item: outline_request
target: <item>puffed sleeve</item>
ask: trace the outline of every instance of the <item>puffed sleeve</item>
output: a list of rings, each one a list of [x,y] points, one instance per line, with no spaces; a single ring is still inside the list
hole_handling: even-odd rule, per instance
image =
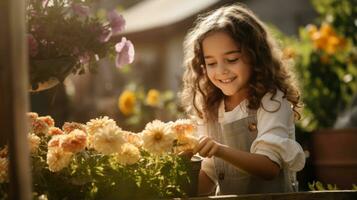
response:
[[[263,107],[259,108],[257,114],[257,124],[258,134],[256,139],[252,144],[250,151],[253,153],[264,155],[271,159],[282,167],[286,167],[293,171],[299,171],[305,166],[305,154],[300,144],[295,141],[294,116],[291,106],[287,99],[282,97],[284,95],[279,91],[273,100],[270,100],[271,94],[268,94],[263,97],[262,102]]]

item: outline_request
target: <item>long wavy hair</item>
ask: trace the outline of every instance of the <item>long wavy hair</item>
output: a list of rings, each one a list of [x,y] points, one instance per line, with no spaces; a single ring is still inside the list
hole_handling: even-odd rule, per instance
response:
[[[209,34],[220,31],[224,31],[230,35],[241,49],[245,60],[248,60],[252,70],[252,74],[248,84],[249,89],[248,104],[249,109],[257,109],[261,106],[261,100],[266,93],[273,93],[271,100],[280,102],[274,99],[278,89],[284,93],[284,97],[291,103],[296,118],[300,119],[299,109],[302,105],[300,96],[300,92],[297,86],[297,82],[292,71],[292,64],[291,60],[284,57],[281,50],[278,46],[276,41],[271,37],[263,23],[253,14],[253,12],[241,4],[234,4],[234,5],[222,7],[216,10],[203,15],[199,15],[194,26],[187,35],[184,42],[184,62],[185,70],[183,78],[183,89],[181,95],[182,103],[187,113],[197,116],[204,120],[216,120],[218,116],[218,107],[224,96],[221,90],[212,84],[205,73],[205,65],[202,48],[202,42]]]

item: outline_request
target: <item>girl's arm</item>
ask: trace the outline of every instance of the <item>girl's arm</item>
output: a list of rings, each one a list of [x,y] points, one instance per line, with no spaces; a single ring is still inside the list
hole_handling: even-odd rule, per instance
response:
[[[251,153],[239,150],[234,149],[230,147],[223,145],[215,141],[209,137],[203,137],[199,143],[193,151],[193,153],[198,153],[204,157],[210,157],[214,156],[218,157],[247,172],[253,175],[257,176],[266,180],[270,180],[276,177],[279,173],[280,169],[279,165],[272,161],[267,157],[263,155]]]
[[[205,196],[214,195],[215,190],[216,186],[216,185],[203,170],[200,170],[198,184],[198,196]]]

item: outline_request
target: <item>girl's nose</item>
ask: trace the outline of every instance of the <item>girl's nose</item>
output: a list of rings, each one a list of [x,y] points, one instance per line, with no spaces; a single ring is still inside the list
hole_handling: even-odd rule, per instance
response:
[[[223,64],[219,64],[218,69],[220,74],[227,74],[229,71],[227,67]]]

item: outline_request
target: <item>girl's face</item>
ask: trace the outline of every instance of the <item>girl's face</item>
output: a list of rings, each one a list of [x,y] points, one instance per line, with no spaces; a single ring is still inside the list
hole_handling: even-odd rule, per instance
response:
[[[251,75],[251,69],[250,65],[245,62],[243,62],[241,49],[237,46],[234,40],[230,36],[230,35],[224,32],[216,32],[207,36],[202,42],[203,53],[205,61],[206,66],[205,66],[208,77],[211,82],[217,87],[227,96],[239,95],[241,93],[247,88],[249,79]]]

